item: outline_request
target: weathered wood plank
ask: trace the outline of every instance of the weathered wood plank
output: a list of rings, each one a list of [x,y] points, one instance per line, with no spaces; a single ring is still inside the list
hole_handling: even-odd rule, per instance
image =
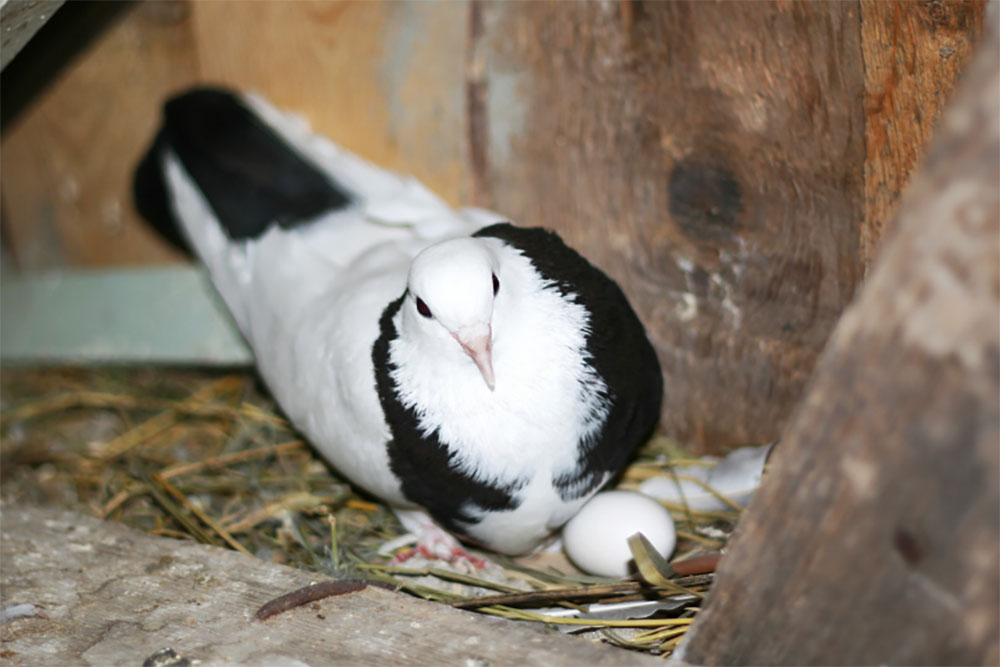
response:
[[[289,4],[277,2],[244,3],[235,8],[225,3],[198,3],[193,8],[192,21],[198,45],[212,45],[197,52],[201,79],[262,92],[277,106],[303,114],[316,130],[382,166],[414,175],[454,205],[469,202],[470,175],[466,172],[463,91],[467,13],[467,3],[359,2],[334,3],[311,0]]]
[[[1000,75],[1000,33],[995,13],[989,29],[920,171],[901,200],[899,216],[866,286],[834,331],[810,390],[773,458],[774,466],[756,495],[721,565],[715,587],[692,632],[686,658],[697,664],[1000,664],[1000,366]]]
[[[6,68],[8,64],[63,4],[65,0],[54,0],[16,1],[4,0],[0,5],[0,69]]]
[[[914,170],[919,164],[944,107],[982,29],[985,1],[915,3],[904,0],[861,0],[861,42],[864,59],[865,89],[865,221],[861,228],[861,251],[867,270],[874,258],[887,224],[893,219],[900,195]]]
[[[264,601],[324,578],[210,546],[144,535],[118,525],[63,511],[7,506],[2,513],[0,596],[4,605],[30,603],[41,607],[45,617],[22,618],[0,626],[4,664],[40,666],[138,664],[165,647],[199,665],[359,665],[363,664],[572,665],[659,664],[652,658],[548,631],[531,625],[473,614],[400,594],[373,588],[296,608],[261,623],[253,614]]]
[[[520,223],[555,226],[593,260],[622,282],[648,326],[663,364],[666,381],[664,429],[673,436],[701,447],[773,439],[799,395],[821,346],[863,274],[858,247],[865,123],[859,100],[863,84],[857,5],[849,3],[621,3],[487,5],[492,66],[522,90],[522,126],[511,142],[511,157],[492,163],[492,203],[514,212]]]
[[[165,2],[138,5],[102,36],[86,54],[70,63],[38,98],[32,108],[17,118],[2,136],[3,219],[5,243],[22,269],[177,261],[182,258],[138,220],[132,209],[131,173],[155,133],[164,96],[197,78],[194,54],[197,48],[185,19],[187,3]]]

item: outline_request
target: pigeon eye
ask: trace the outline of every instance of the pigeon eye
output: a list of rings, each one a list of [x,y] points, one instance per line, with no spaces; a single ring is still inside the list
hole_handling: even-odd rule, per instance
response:
[[[495,273],[492,276],[493,293],[495,297],[499,291],[500,285],[499,281]]]
[[[416,304],[418,312],[425,318],[431,318],[432,314],[430,309],[422,299],[418,297],[416,300]]]

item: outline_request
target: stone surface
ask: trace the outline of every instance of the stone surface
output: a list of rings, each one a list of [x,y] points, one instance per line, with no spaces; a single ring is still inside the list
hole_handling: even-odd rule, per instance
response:
[[[6,506],[0,515],[0,600],[4,606],[29,603],[39,608],[41,615],[13,619],[2,625],[0,659],[10,665],[138,665],[165,648],[194,664],[297,665],[361,664],[570,665],[653,664],[653,658],[563,635],[536,626],[478,615],[376,588],[304,605],[262,622],[253,617],[258,607],[272,598],[318,580],[321,576],[200,544],[149,536],[118,525],[65,511]]]

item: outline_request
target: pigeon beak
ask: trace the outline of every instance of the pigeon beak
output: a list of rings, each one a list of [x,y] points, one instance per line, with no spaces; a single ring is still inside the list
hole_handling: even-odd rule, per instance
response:
[[[491,351],[492,345],[492,335],[491,328],[487,325],[484,333],[479,329],[472,331],[461,331],[454,336],[463,349],[477,366],[484,380],[491,391],[495,390],[495,378],[492,363]]]

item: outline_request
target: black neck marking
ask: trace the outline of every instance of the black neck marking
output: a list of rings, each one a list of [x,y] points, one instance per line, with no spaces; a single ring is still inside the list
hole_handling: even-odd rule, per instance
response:
[[[398,335],[393,319],[400,309],[406,297],[405,291],[403,296],[390,304],[380,318],[380,335],[373,347],[372,356],[374,364],[376,388],[393,438],[386,445],[392,472],[401,482],[402,492],[407,498],[423,507],[444,527],[460,535],[466,535],[460,522],[468,525],[477,523],[478,519],[467,511],[470,505],[486,511],[515,510],[519,505],[513,494],[525,485],[525,480],[514,480],[505,486],[483,482],[458,469],[448,446],[440,441],[437,431],[426,435],[420,427],[418,412],[413,408],[404,406],[399,397],[399,390],[391,375],[396,367],[390,359],[390,344]]]
[[[662,376],[657,356],[645,333],[645,329],[619,286],[605,274],[568,246],[553,232],[539,228],[520,228],[505,222],[482,228],[474,236],[496,238],[517,249],[528,258],[542,277],[563,296],[583,306],[589,314],[590,324],[585,343],[585,360],[605,383],[611,408],[603,427],[579,445],[579,457],[575,466],[556,476],[553,483],[562,498],[567,501],[587,495],[602,481],[606,473],[617,474],[626,464],[634,448],[647,439],[658,420],[663,391]]]

